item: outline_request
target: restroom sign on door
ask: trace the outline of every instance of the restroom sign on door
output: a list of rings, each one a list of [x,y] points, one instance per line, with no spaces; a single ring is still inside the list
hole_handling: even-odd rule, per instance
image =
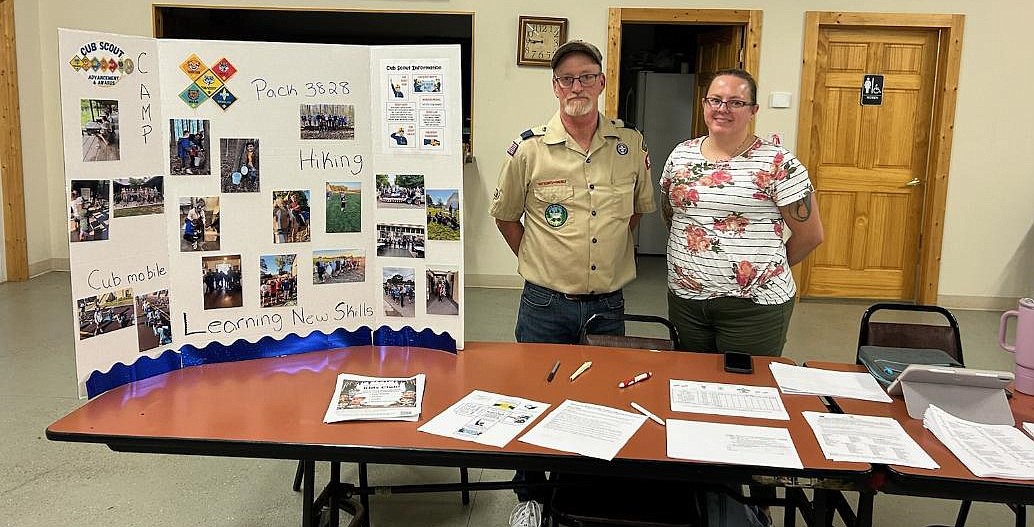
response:
[[[884,75],[868,74],[864,74],[861,89],[861,105],[882,105],[884,82]]]

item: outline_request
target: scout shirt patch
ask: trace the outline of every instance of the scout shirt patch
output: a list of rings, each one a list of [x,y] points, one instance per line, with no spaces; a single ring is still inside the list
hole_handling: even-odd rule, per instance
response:
[[[512,157],[516,152],[519,146],[518,142],[517,141],[513,141],[509,148],[507,149],[506,153]]]
[[[622,142],[616,145],[616,150],[618,154],[623,156],[628,154],[629,150],[629,149],[628,145]]]
[[[558,228],[564,225],[568,218],[568,210],[562,205],[554,203],[549,205],[545,208],[544,215],[547,224],[554,228]]]

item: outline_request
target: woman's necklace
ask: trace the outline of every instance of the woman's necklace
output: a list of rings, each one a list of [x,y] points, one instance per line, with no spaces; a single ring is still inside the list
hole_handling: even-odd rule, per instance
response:
[[[725,165],[729,163],[731,159],[739,156],[746,152],[753,144],[756,140],[756,136],[753,134],[748,134],[742,142],[733,149],[734,154],[727,157],[720,157],[713,159],[708,159],[713,165]],[[710,135],[705,139],[704,144],[713,145],[713,142],[710,141]],[[712,156],[704,155],[705,159]],[[712,145],[711,149],[713,152],[714,148]]]

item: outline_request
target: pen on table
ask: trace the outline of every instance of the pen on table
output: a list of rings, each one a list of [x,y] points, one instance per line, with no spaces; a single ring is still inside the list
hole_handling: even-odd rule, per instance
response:
[[[632,385],[645,380],[651,378],[652,374],[651,372],[644,372],[638,374],[631,378],[621,382],[618,385],[619,388],[625,388]]]
[[[557,360],[548,374],[547,378],[547,382],[552,382],[557,372],[560,365],[560,361],[558,360]]]
[[[665,427],[665,422],[657,416],[640,405],[634,402],[630,402],[631,406],[638,411],[652,420]]]
[[[574,381],[574,380],[588,369],[592,365],[592,361],[585,361],[582,365],[578,367],[575,371],[570,377],[570,381]]]

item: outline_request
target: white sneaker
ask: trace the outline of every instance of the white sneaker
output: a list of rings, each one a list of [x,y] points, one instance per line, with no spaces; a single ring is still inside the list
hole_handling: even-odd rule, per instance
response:
[[[540,527],[542,524],[542,515],[543,505],[536,501],[530,500],[518,502],[511,513],[509,523],[511,527]]]

